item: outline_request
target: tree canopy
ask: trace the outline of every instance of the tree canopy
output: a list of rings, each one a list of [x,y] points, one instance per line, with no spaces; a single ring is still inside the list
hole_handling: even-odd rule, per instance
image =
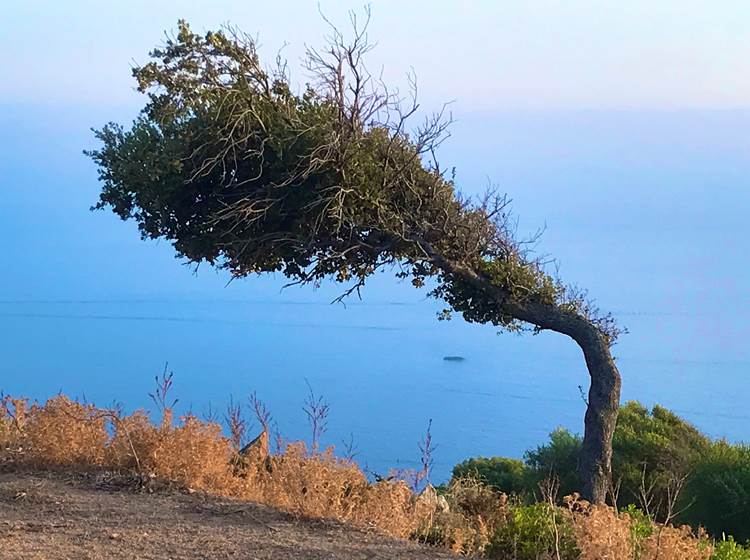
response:
[[[373,272],[384,265],[395,265],[419,287],[428,276],[438,283],[433,295],[442,297],[468,320],[517,329],[518,319],[492,302],[486,306],[472,286],[466,286],[435,264],[435,256],[472,267],[507,293],[508,302],[534,301],[558,305],[575,313],[590,310],[580,292],[570,290],[543,270],[515,237],[507,198],[490,193],[478,201],[462,197],[433,156],[449,122],[435,114],[414,132],[406,129],[407,120],[418,111],[415,101],[405,110],[396,94],[390,94],[367,73],[361,57],[370,49],[361,30],[349,46],[336,39],[323,54],[310,50],[307,62],[316,79],[300,92],[294,92],[285,65],[266,70],[259,59],[254,41],[232,29],[197,35],[182,21],[177,36],[151,53],[152,61],[133,70],[141,92],[148,93],[149,102],[129,130],[112,122],[95,133],[104,147],[89,153],[99,166],[103,188],[97,208],[109,207],[123,219],[135,219],[143,237],[169,239],[181,257],[227,269],[234,277],[266,272],[281,272],[294,281],[306,283],[329,277],[361,287]],[[610,338],[618,333],[610,317],[592,317]]]

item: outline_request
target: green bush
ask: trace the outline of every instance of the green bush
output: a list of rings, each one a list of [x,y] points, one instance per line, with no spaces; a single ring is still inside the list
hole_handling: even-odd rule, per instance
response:
[[[700,525],[716,537],[729,533],[742,542],[750,539],[750,447],[742,445],[732,445],[722,441],[712,444],[709,448],[694,465],[685,490],[682,495],[682,507],[684,511],[679,520],[695,526]]]
[[[750,551],[741,545],[734,541],[733,537],[730,537],[718,542],[715,545],[711,560],[750,560]]]
[[[668,488],[676,479],[688,475],[698,459],[710,446],[710,440],[693,426],[670,411],[660,406],[654,406],[650,411],[638,402],[631,401],[621,407],[613,441],[613,466],[614,478],[621,484],[618,499],[620,507],[639,501],[642,487],[652,488],[653,504],[666,503]]]
[[[559,484],[558,493],[560,497],[571,494],[579,489],[578,460],[580,453],[582,441],[580,437],[563,428],[558,428],[550,434],[550,442],[525,453],[525,461],[533,475],[530,477],[533,482],[531,490],[536,492],[539,483],[546,479],[555,478]]]
[[[469,459],[455,466],[452,473],[454,479],[473,478],[506,494],[522,494],[528,490],[530,481],[530,472],[524,462],[517,459],[498,457],[486,458],[481,457]]]
[[[510,509],[506,522],[492,535],[490,543],[485,552],[486,556],[493,559],[536,560],[540,558],[560,558],[560,560],[574,560],[580,557],[572,528],[567,518],[559,509],[543,503],[526,506],[516,506]],[[555,555],[559,550],[559,556]]]
[[[665,408],[656,406],[649,410],[638,402],[632,401],[621,407],[613,440],[613,468],[614,480],[620,482],[618,506],[623,507],[638,502],[642,485],[652,488],[653,504],[665,503],[668,485],[676,477],[689,474],[697,460],[711,445],[710,440],[690,424]],[[561,497],[579,489],[577,466],[582,442],[580,437],[561,427],[550,434],[550,442],[524,454],[527,464],[537,482],[552,475],[559,480]]]

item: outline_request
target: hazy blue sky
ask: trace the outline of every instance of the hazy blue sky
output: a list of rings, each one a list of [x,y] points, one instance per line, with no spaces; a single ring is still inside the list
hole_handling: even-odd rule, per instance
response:
[[[733,108],[746,106],[750,97],[750,2],[743,0],[581,0],[401,1],[373,1],[372,38],[380,44],[371,60],[374,67],[384,64],[387,78],[398,79],[412,66],[418,71],[424,101],[430,104],[455,99],[457,111],[527,108]],[[305,44],[319,44],[325,29],[315,1],[202,0],[132,0],[90,1],[12,0],[4,2],[0,19],[0,102],[63,104],[130,104],[133,99],[128,69],[133,61],[142,62],[166,29],[173,29],[178,18],[185,18],[201,31],[228,21],[253,34],[257,33],[270,56],[286,41],[290,44],[285,52],[294,66]],[[335,22],[345,25],[347,9],[361,9],[364,3],[323,0],[320,8]]]

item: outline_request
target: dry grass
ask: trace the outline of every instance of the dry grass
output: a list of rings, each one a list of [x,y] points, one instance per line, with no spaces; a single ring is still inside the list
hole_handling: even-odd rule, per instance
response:
[[[668,526],[654,525],[650,535],[638,539],[634,534],[634,526],[637,522],[630,515],[616,512],[612,508],[600,506],[590,506],[584,503],[582,507],[575,507],[579,504],[571,503],[573,514],[571,520],[580,552],[580,560],[615,560],[624,559],[647,560],[709,560],[712,554],[712,548],[708,540],[702,535],[695,535],[691,529],[686,526],[679,528]]]
[[[42,405],[4,396],[0,401],[0,463],[7,469],[60,469],[78,471],[102,469],[146,480],[160,480],[198,491],[265,504],[300,516],[331,519],[374,528],[398,538],[410,537],[463,554],[491,554],[493,550],[508,550],[503,538],[517,539],[510,558],[605,560],[709,560],[713,548],[704,536],[696,536],[688,529],[650,525],[644,534],[643,521],[605,507],[592,507],[573,496],[560,509],[551,503],[523,506],[471,479],[454,481],[440,496],[430,487],[418,497],[405,481],[394,480],[371,483],[354,461],[335,457],[332,447],[324,451],[308,450],[303,442],[281,444],[277,453],[268,453],[268,414],[263,435],[249,451],[240,452],[245,426],[236,411],[229,415],[230,437],[225,437],[219,424],[188,415],[175,420],[169,407],[162,407],[162,420],[155,424],[143,410],[127,415],[116,410],[102,409],[59,395]],[[533,555],[524,557],[525,533],[531,530]]]
[[[223,435],[220,424],[202,421],[190,414],[174,421],[169,408],[164,409],[162,422],[155,425],[143,410],[127,415],[73,401],[64,396],[56,396],[43,405],[30,405],[23,399],[4,398],[0,423],[0,459],[9,468],[88,470],[98,468],[135,474],[150,479],[161,479],[189,489],[262,503],[302,516],[334,519],[356,524],[373,526],[396,537],[408,537],[418,526],[418,507],[408,486],[403,481],[387,481],[371,484],[355,462],[335,457],[333,449],[311,453],[302,442],[283,445],[280,453],[273,455],[255,450],[241,456],[232,441]],[[267,447],[267,432],[263,439]]]

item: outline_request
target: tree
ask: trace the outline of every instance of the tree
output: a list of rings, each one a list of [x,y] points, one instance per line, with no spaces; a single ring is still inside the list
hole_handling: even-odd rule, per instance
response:
[[[408,126],[418,109],[415,80],[410,98],[403,98],[369,73],[363,61],[370,48],[364,27],[352,16],[353,38],[349,41],[334,27],[325,50],[308,50],[306,64],[314,80],[296,93],[284,62],[268,69],[261,63],[253,39],[230,27],[198,36],[181,20],[178,34],[151,53],[152,61],[133,70],[141,92],[148,94],[148,102],[129,130],[112,122],[95,133],[104,147],[88,153],[98,165],[103,188],[96,208],[110,208],[123,219],[135,219],[144,238],[164,238],[171,241],[178,255],[194,263],[207,262],[238,277],[267,272],[281,272],[293,283],[307,284],[331,277],[347,286],[338,300],[360,291],[369,276],[382,267],[392,267],[419,288],[429,283],[431,294],[449,304],[444,316],[457,311],[469,322],[488,323],[506,330],[552,330],[572,337],[582,349],[591,379],[580,468],[584,495],[599,503],[605,499],[611,471],[611,442],[619,403],[620,377],[609,350],[619,332],[610,316],[600,316],[580,291],[568,288],[545,271],[545,262],[533,257],[528,244],[516,238],[507,198],[490,192],[478,201],[461,196],[436,161],[435,150],[445,137],[449,122],[442,111],[411,131]]]

